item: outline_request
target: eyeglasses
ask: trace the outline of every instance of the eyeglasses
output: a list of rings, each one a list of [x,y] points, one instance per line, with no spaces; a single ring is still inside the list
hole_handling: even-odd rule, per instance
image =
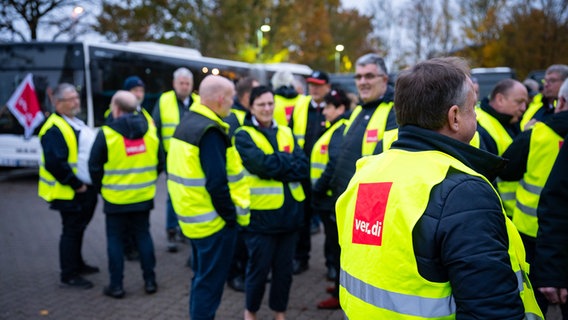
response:
[[[381,74],[367,73],[367,74],[360,75],[362,74],[356,74],[354,77],[355,81],[359,81],[363,79],[363,78],[366,80],[372,80],[378,77],[384,77],[385,75],[386,74]]]
[[[66,102],[69,101],[80,100],[79,96],[72,96],[74,97],[62,98],[58,100],[60,101]]]
[[[544,83],[553,83],[561,81],[561,79],[557,78],[546,78],[541,81]]]

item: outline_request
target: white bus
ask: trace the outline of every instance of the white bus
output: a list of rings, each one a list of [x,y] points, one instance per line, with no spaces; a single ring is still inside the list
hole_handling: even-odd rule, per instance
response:
[[[67,82],[75,85],[80,94],[82,111],[79,117],[92,127],[98,127],[104,123],[104,115],[109,105],[111,97],[117,89],[121,89],[125,78],[132,75],[138,75],[146,84],[146,93],[143,105],[150,113],[161,93],[171,89],[173,71],[180,67],[187,67],[194,75],[194,88],[197,89],[202,79],[209,74],[218,74],[235,81],[244,76],[254,76],[262,83],[268,85],[271,75],[278,70],[284,69],[305,77],[309,76],[313,70],[307,66],[296,64],[256,64],[205,57],[196,50],[148,42],[135,42],[123,44],[84,42],[23,42],[21,43],[0,43],[0,166],[19,167],[38,167],[41,154],[41,148],[37,134],[41,126],[35,129],[34,134],[30,139],[24,139],[24,129],[7,108],[6,103],[27,74],[31,72],[41,110],[47,117],[54,109],[49,97],[52,89],[61,82]]]

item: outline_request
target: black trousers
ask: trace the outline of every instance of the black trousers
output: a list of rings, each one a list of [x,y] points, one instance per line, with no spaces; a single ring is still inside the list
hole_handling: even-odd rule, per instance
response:
[[[62,221],[62,231],[59,244],[60,274],[61,280],[67,280],[78,275],[81,267],[85,264],[81,254],[84,233],[93,216],[97,201],[97,193],[90,187],[85,193],[77,194],[74,200],[79,206],[70,206],[69,208],[61,209],[60,213]]]

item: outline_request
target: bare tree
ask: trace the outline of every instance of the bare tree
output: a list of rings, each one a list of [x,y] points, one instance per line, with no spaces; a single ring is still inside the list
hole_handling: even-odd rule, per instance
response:
[[[0,0],[0,30],[5,36],[9,36],[13,40],[25,41],[38,39],[38,31],[43,30],[48,31],[54,35],[54,40],[64,34],[70,35],[72,39],[79,33],[88,31],[83,26],[78,27],[83,13],[78,3],[84,3],[89,1],[61,0]]]

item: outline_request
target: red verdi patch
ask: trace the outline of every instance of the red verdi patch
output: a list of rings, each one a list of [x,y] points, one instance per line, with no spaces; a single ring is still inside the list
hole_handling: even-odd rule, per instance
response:
[[[367,130],[366,142],[377,142],[378,140],[378,131],[377,129],[373,129],[371,130]]]
[[[146,152],[146,148],[144,139],[143,138],[135,139],[131,139],[123,138],[124,140],[125,148],[127,156],[131,156],[142,153]]]
[[[378,246],[382,245],[382,233],[384,226],[385,211],[390,191],[392,186],[392,182],[383,182],[379,183],[364,183],[359,185],[355,210],[353,228],[352,243]]]

